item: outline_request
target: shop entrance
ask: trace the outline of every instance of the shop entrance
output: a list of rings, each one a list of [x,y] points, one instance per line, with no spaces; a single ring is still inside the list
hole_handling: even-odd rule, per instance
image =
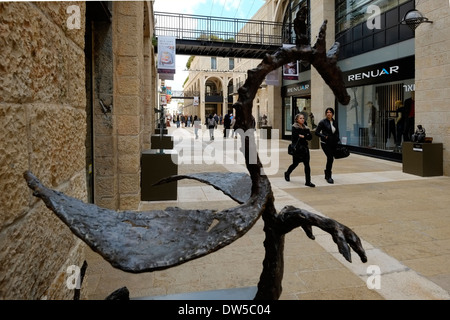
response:
[[[311,96],[310,95],[306,96],[293,96],[284,98],[284,130],[283,139],[290,139],[292,131],[292,126],[294,122],[295,115],[301,112],[304,113],[307,125],[312,128],[310,124],[311,120],[309,116],[311,113]]]

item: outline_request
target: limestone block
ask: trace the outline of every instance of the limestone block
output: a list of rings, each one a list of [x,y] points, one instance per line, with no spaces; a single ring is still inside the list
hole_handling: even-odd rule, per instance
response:
[[[118,206],[118,204],[117,206],[118,201],[116,197],[112,197],[96,196],[96,205],[98,205],[99,207],[108,208],[106,209],[116,210]]]
[[[122,174],[121,176],[120,174],[119,193],[120,195],[138,195],[140,191],[140,174]],[[121,199],[121,207],[122,205],[122,201]],[[138,207],[133,207],[136,208]]]
[[[134,194],[136,195],[121,195],[120,198],[120,210],[136,210],[139,206],[140,202],[140,198],[139,194]]]
[[[113,157],[114,155],[114,150],[113,146],[114,138],[111,136],[106,135],[98,136],[98,135],[94,137],[95,143],[95,148],[94,153],[103,157]]]
[[[122,15],[135,16],[142,12],[143,12],[143,2],[138,1],[134,1],[132,2],[117,2],[116,6],[114,8],[117,13]]]
[[[0,105],[0,144],[0,231],[6,225],[10,224],[21,215],[23,215],[27,207],[29,198],[26,183],[19,183],[23,181],[22,173],[28,168],[28,153],[26,119],[26,113],[24,107],[12,105]]]
[[[61,28],[57,26],[42,13],[29,3],[23,2],[0,3],[1,8],[0,23],[2,27],[2,37],[0,41],[0,69],[4,70],[5,77],[0,77],[0,102],[8,102],[23,103],[35,101],[46,102],[60,102],[77,101],[77,105],[84,108],[85,104],[84,85],[80,86],[80,82],[84,84],[84,54],[83,47],[78,47],[61,32]]]
[[[115,158],[113,157],[106,157],[101,156],[103,157],[96,157],[95,160],[95,164],[94,169],[97,176],[97,177],[106,176],[111,176],[114,174],[115,170]]]
[[[114,181],[115,181],[114,177],[97,177],[96,182],[96,192],[102,196],[103,197],[113,197],[115,192],[115,187]]]
[[[139,69],[139,61],[137,57],[118,56],[117,61],[117,75],[122,76],[133,76],[139,74],[140,70]]]
[[[129,116],[124,115],[120,116],[117,116],[117,126],[118,134],[123,135],[138,135],[140,131],[140,117],[138,116]]]
[[[118,95],[116,101],[115,106],[115,110],[114,110],[116,115],[134,115],[136,116],[140,114],[140,99],[137,95],[132,96],[128,96]]]
[[[124,76],[120,77],[117,77],[117,90],[119,94],[126,95],[139,95],[140,91],[140,83],[139,79],[134,76]]]
[[[32,147],[31,162],[31,169],[37,176],[42,177],[43,183],[50,183],[54,187],[58,185],[63,181],[67,181],[76,171],[84,169],[86,152],[85,147],[86,124],[84,110],[67,108],[60,108],[57,106],[34,105],[30,110],[30,143]]]
[[[139,172],[140,168],[140,157],[134,154],[120,154],[118,158],[118,172],[122,174],[125,173],[131,173],[133,174]]]
[[[135,136],[119,136],[118,139],[118,148],[119,153],[134,153],[139,154],[140,152],[140,146],[139,139]]]
[[[65,264],[68,256],[78,240],[70,231],[42,202],[38,202],[35,208],[25,217],[11,226],[2,234],[0,244],[0,299],[39,299],[44,296],[49,284],[52,283],[61,265]],[[79,261],[74,261],[70,264],[79,264]]]
[[[84,48],[84,41],[85,27],[86,7],[85,2],[81,1],[52,1],[50,2],[43,1],[35,3],[37,7],[41,9],[52,21],[64,31],[65,35],[77,44],[80,48]],[[80,13],[80,29],[69,29],[67,21],[69,20],[73,14],[73,11],[67,12],[68,6],[78,6]],[[73,25],[70,22],[69,25]]]

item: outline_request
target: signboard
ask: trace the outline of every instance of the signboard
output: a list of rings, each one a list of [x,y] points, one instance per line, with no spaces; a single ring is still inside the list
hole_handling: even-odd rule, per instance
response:
[[[160,99],[160,105],[165,106],[167,105],[167,98],[165,94],[161,94]]]
[[[390,82],[415,78],[415,61],[414,56],[404,58],[390,61],[365,67],[343,72],[343,76],[345,84],[348,87],[367,85],[381,83]]]
[[[295,61],[282,66],[283,70],[283,79],[286,80],[298,80],[299,72],[299,66],[298,61]],[[295,46],[296,45],[288,44],[283,44],[283,48],[288,49]]]
[[[301,96],[310,95],[311,93],[311,82],[309,81],[306,81],[298,83],[287,86],[284,88],[285,92],[285,96]]]
[[[158,36],[158,51],[157,68],[159,74],[171,74],[173,79],[173,75],[176,71],[175,59],[176,55],[176,37],[166,37]],[[160,76],[161,80],[163,78]],[[167,77],[163,79],[168,79]]]

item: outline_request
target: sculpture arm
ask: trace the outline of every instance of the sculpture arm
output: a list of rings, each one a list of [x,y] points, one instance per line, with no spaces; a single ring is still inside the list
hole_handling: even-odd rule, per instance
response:
[[[309,238],[314,240],[315,238],[312,231],[312,227],[315,226],[325,231],[331,235],[333,240],[337,245],[340,253],[344,256],[347,261],[351,262],[351,252],[350,248],[354,250],[359,256],[362,262],[367,262],[367,258],[359,238],[353,230],[346,226],[330,218],[325,217],[291,206],[286,206],[280,211],[279,222],[281,227],[286,234],[295,228],[300,227],[303,229]]]

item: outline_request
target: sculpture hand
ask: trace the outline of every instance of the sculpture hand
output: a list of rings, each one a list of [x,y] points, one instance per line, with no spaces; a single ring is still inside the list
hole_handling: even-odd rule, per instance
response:
[[[351,249],[353,249],[359,256],[362,262],[367,262],[367,258],[359,237],[357,236],[355,232],[348,227],[330,218],[322,216],[291,206],[286,206],[280,211],[279,222],[280,226],[284,231],[286,233],[300,226],[302,227],[308,237],[313,240],[315,239],[312,230],[312,226],[318,227],[330,234],[333,240],[337,245],[340,253],[344,256],[347,261],[352,262],[351,257]]]
[[[360,258],[363,263],[367,262],[367,258],[359,238],[353,230],[342,224],[334,220],[330,219],[329,220],[335,223],[335,227],[328,231],[326,231],[331,234],[333,240],[337,245],[340,253],[344,256],[347,261],[352,262],[351,257],[351,248],[358,254]]]

